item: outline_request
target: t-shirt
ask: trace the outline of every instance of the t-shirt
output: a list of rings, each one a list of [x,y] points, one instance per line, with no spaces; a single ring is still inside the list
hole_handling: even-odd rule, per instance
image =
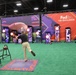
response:
[[[23,42],[28,42],[28,38],[26,34],[23,34],[19,36],[18,35],[18,39],[21,39],[23,44]]]

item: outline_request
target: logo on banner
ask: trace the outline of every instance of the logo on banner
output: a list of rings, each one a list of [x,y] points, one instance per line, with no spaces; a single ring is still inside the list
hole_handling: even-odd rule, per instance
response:
[[[67,21],[75,21],[75,19],[71,16],[67,15],[65,16],[60,16],[60,17],[59,21],[61,22],[64,21],[62,22]]]

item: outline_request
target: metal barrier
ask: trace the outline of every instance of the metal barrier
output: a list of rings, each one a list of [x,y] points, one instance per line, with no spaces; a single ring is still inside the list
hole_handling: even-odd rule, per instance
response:
[[[1,63],[1,59],[3,59],[8,56],[10,56],[10,60],[11,59],[11,55],[9,49],[7,45],[4,45],[3,49],[0,50],[1,53],[2,51],[2,54],[0,56],[0,65]]]

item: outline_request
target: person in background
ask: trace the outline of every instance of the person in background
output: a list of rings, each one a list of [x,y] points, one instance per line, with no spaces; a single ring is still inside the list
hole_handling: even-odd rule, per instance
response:
[[[34,32],[32,33],[33,41],[34,42],[36,42],[36,35],[37,37],[36,32]]]

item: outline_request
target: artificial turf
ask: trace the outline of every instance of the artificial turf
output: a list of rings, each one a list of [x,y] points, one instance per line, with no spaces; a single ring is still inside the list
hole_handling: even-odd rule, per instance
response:
[[[0,75],[76,75],[76,43],[72,42],[71,43],[61,42],[57,43],[53,42],[52,44],[38,43],[30,43],[30,45],[32,49],[36,54],[35,58],[33,55],[32,57],[32,54],[28,52],[28,49],[27,51],[27,55],[28,59],[33,59],[38,60],[38,63],[34,71],[35,72],[31,72],[15,71],[0,71]],[[22,49],[22,45],[20,44],[11,43],[7,43],[9,49],[12,57],[12,60],[17,59],[24,59],[23,51]],[[5,65],[11,61],[9,57],[7,57],[3,60],[2,61],[2,66],[0,66],[1,67]],[[2,49],[2,48],[5,43],[0,43],[0,49]]]

